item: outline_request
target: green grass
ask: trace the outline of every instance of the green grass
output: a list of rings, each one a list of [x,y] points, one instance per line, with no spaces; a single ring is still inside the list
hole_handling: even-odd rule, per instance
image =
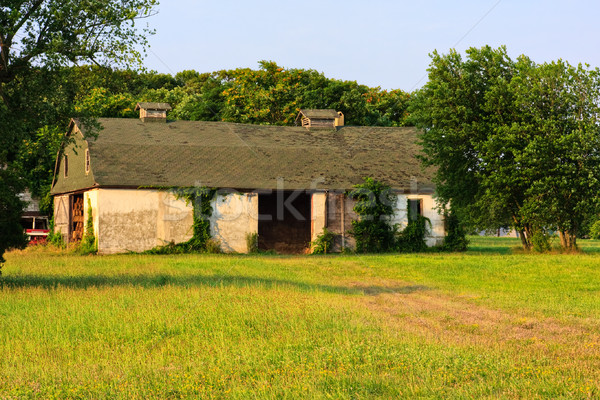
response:
[[[598,241],[582,241],[583,254],[522,254],[517,239],[473,238],[471,249],[468,253],[367,256],[269,256],[197,255],[169,256],[133,255],[85,257],[33,250],[8,253],[0,288],[0,398],[7,398],[340,398],[596,398],[600,396],[600,262]]]

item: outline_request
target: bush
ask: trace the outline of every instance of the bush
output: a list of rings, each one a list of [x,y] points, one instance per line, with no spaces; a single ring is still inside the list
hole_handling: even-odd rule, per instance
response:
[[[52,246],[54,246],[60,248],[64,248],[65,246],[64,240],[62,235],[60,232],[56,232],[55,229],[55,224],[54,217],[52,217],[49,222],[49,233],[47,237],[46,243]]]
[[[600,239],[600,219],[592,224],[589,230],[589,235],[591,239],[596,239],[596,240]]]
[[[258,233],[254,232],[255,233],[248,233],[246,234],[246,238],[247,252],[250,254],[255,254],[259,252],[259,248],[258,243],[259,240]]]
[[[218,239],[211,238],[205,241],[205,249],[207,253],[212,254],[219,254],[223,253],[223,251],[221,247],[221,243]]]
[[[323,228],[322,233],[318,235],[315,241],[311,242],[312,254],[326,254],[331,251],[335,237],[335,234],[327,229],[328,228]]]
[[[447,233],[442,246],[442,251],[466,251],[468,246],[469,241],[466,237],[466,234],[457,217],[452,211],[446,214]]]
[[[353,190],[349,193],[349,197],[357,200],[353,210],[359,215],[359,220],[352,221],[352,229],[349,233],[356,239],[356,251],[360,253],[374,253],[392,251],[396,248],[396,241],[395,237],[396,231],[389,223],[389,218],[393,213],[392,205],[395,199],[390,187],[371,178],[365,178],[363,184],[355,185]]]
[[[97,253],[97,247],[95,235],[94,233],[93,218],[91,203],[90,199],[88,197],[88,209],[85,232],[83,237],[81,241],[76,248],[76,252],[82,255],[94,254]]]
[[[547,234],[541,230],[537,230],[532,236],[531,241],[533,250],[540,253],[548,251],[552,248]]]
[[[431,224],[429,219],[420,215],[413,217],[410,212],[410,207],[408,207],[408,223],[405,229],[398,234],[397,243],[396,247],[399,252],[420,252],[427,249],[425,238],[427,231],[427,223]]]

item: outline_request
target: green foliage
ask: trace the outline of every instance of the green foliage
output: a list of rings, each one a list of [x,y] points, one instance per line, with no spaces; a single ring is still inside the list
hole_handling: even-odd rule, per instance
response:
[[[592,224],[589,230],[589,237],[592,239],[596,239],[596,240],[600,239],[600,220],[598,220]]]
[[[349,197],[355,199],[356,203],[353,209],[358,215],[360,219],[352,221],[352,229],[349,233],[356,239],[356,251],[360,253],[375,253],[393,251],[395,247],[395,229],[389,224],[389,219],[393,212],[392,205],[394,201],[394,197],[390,187],[371,178],[364,178],[364,183],[355,185],[353,190],[349,193]]]
[[[246,241],[247,248],[247,252],[250,254],[255,254],[259,252],[259,240],[258,233],[254,232],[252,233],[247,233],[245,237]]]
[[[551,250],[551,245],[547,233],[542,230],[538,228],[532,236],[531,240],[532,244],[532,249],[536,252],[542,253]]]
[[[82,255],[97,254],[97,244],[95,235],[94,231],[93,218],[93,213],[90,200],[88,197],[88,206],[85,230],[83,237],[81,241],[77,246],[76,251],[78,254]]]
[[[37,0],[33,1],[7,1],[0,8],[0,61],[0,261],[5,250],[22,242],[22,230],[18,229],[14,222],[23,209],[15,195],[25,187],[29,187],[31,192],[35,196],[47,199],[56,153],[57,131],[64,131],[70,118],[76,116],[72,105],[78,92],[69,76],[71,71],[67,66],[83,62],[118,66],[141,65],[141,55],[138,49],[146,47],[146,36],[152,33],[148,28],[138,30],[134,20],[150,16],[158,2],[154,0],[68,0],[62,1]],[[26,181],[13,184],[15,179],[9,177],[14,171]],[[46,211],[51,211],[46,200]]]
[[[427,246],[425,241],[425,237],[427,233],[427,224],[431,227],[431,223],[429,219],[421,215],[411,215],[410,207],[407,207],[408,211],[408,221],[407,225],[397,236],[396,250],[400,252],[421,252],[426,250]]]
[[[323,228],[323,230],[311,244],[312,252],[314,254],[326,254],[331,251],[335,238],[335,234],[327,229],[328,228]]]
[[[442,247],[443,251],[466,251],[469,243],[469,241],[466,237],[466,233],[458,218],[455,213],[450,210],[446,212],[445,217],[445,221],[447,229],[446,235],[443,242]]]
[[[17,177],[14,171],[0,167],[0,270],[4,260],[3,255],[6,250],[13,248],[19,248],[25,246],[26,242],[20,220],[21,213],[25,205],[17,195],[22,189],[22,183]]]
[[[14,165],[19,170],[21,176],[25,181],[32,196],[40,198],[40,211],[46,215],[51,215],[53,211],[52,202],[50,192],[56,157],[64,137],[64,129],[48,125],[44,125],[36,131],[32,137],[23,139],[19,153],[18,152]]]
[[[138,0],[126,1],[104,0],[67,0],[59,1],[39,0],[27,2],[14,2],[4,5],[0,11],[0,35],[4,38],[3,42],[7,47],[3,47],[5,64],[0,71],[0,81],[5,82],[31,63],[36,62],[47,65],[67,65],[71,63],[92,62],[99,64],[139,65],[141,60],[139,49],[147,45],[146,36],[153,33],[147,28],[143,28],[140,33],[135,25],[135,19],[148,17],[155,12],[156,0]]]
[[[221,242],[218,240],[214,238],[209,238],[205,243],[205,249],[206,253],[213,254],[219,254],[223,253],[223,251],[221,247]]]
[[[100,87],[93,89],[75,105],[75,114],[81,114],[90,115],[98,117],[129,118],[134,118],[138,116],[138,112],[134,111],[137,101],[131,93],[110,93],[108,89]]]
[[[465,60],[454,50],[443,56],[434,51],[429,71],[429,81],[417,94],[410,107],[412,121],[421,129],[425,166],[436,166],[435,179],[437,194],[443,204],[451,204],[459,219],[471,227],[483,230],[509,226],[519,232],[524,248],[531,248],[535,227],[558,230],[563,248],[576,248],[575,238],[584,221],[591,215],[597,214],[600,170],[600,130],[596,118],[600,110],[600,72],[560,61],[537,65],[523,55],[516,61],[509,58],[505,48],[493,49],[487,46],[480,49],[470,48]]]
[[[65,245],[63,237],[61,233],[55,231],[55,221],[54,216],[50,218],[49,225],[49,233],[47,237],[47,243],[50,245],[61,248],[65,247]]]

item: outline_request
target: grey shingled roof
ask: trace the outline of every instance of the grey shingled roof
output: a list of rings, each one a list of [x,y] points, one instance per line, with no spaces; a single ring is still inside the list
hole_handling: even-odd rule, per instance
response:
[[[139,102],[141,103],[137,103],[135,110],[137,110],[141,108],[143,109],[154,110],[164,110],[168,111],[172,110],[172,109],[169,103],[159,103],[143,102]]]
[[[338,130],[309,131],[301,127],[268,126],[215,122],[172,121],[164,124],[144,123],[137,119],[99,119],[102,128],[96,140],[89,140],[91,166],[96,184],[102,186],[203,186],[240,189],[277,189],[277,178],[283,178],[284,189],[349,189],[367,176],[387,183],[396,189],[410,190],[411,177],[416,177],[420,190],[432,190],[431,171],[424,173],[415,155],[419,152],[416,129],[412,128],[358,127],[343,127]]]
[[[338,117],[337,111],[333,109],[301,109],[300,112],[305,117],[312,119],[334,119]]]

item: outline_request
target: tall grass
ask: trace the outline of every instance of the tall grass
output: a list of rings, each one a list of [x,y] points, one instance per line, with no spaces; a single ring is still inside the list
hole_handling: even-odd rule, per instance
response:
[[[168,256],[135,255],[83,257],[45,251],[9,252],[0,288],[0,398],[395,398],[399,397],[456,398],[594,398],[600,396],[600,258],[592,251],[574,255],[532,255],[513,250],[519,241],[475,238],[471,251],[463,254],[436,254],[365,256],[262,256],[194,255]],[[587,241],[584,247],[593,250],[597,243]]]

